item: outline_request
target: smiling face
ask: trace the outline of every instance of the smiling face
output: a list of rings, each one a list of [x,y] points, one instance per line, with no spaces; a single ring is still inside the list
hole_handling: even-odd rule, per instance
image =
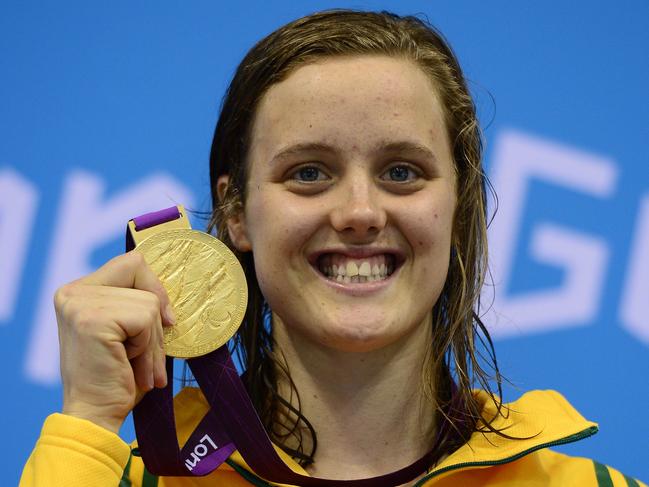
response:
[[[228,224],[232,240],[240,250],[252,250],[260,288],[273,312],[274,323],[320,346],[349,351],[370,351],[389,345],[421,326],[431,326],[431,311],[441,292],[447,275],[455,204],[455,173],[442,108],[431,83],[420,68],[410,61],[381,56],[331,58],[300,67],[266,93],[257,109],[248,157],[248,177],[243,216]]]

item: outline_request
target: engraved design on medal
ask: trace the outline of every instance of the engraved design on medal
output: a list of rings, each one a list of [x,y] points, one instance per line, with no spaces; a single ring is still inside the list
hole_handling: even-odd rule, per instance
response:
[[[137,250],[143,253],[146,261],[161,280],[170,298],[177,320],[174,326],[164,328],[165,353],[171,356],[189,358],[206,354],[225,344],[233,335],[243,319],[247,303],[247,290],[245,276],[236,258],[228,248],[214,237],[199,231],[177,229],[154,234],[137,246]]]

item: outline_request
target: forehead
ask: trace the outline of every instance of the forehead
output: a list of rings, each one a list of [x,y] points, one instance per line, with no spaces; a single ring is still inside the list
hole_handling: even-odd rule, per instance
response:
[[[297,68],[283,81],[272,86],[262,99],[258,107],[252,133],[252,145],[266,145],[281,139],[305,137],[322,137],[342,143],[353,141],[360,142],[376,137],[385,139],[386,135],[397,137],[410,136],[426,139],[446,139],[446,133],[442,108],[435,87],[424,71],[413,62],[405,59],[383,56],[354,56],[348,57],[327,58]]]
[[[326,57],[313,62],[302,65],[292,71],[283,81],[272,86],[268,92],[269,98],[279,95],[282,91],[299,89],[291,92],[296,96],[322,95],[336,97],[343,97],[347,94],[362,96],[370,89],[383,91],[386,96],[408,92],[413,93],[420,87],[427,91],[432,91],[432,86],[423,70],[414,62],[401,57],[393,57],[382,55],[361,55],[353,56]],[[348,93],[341,93],[338,88],[344,85]]]

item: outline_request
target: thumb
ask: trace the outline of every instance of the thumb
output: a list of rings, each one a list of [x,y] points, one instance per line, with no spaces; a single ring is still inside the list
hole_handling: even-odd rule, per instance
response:
[[[127,253],[117,256],[93,273],[79,280],[85,284],[138,289],[155,294],[159,301],[161,314],[164,325],[174,325],[176,320],[172,306],[164,286],[146,262],[144,256],[135,249]]]

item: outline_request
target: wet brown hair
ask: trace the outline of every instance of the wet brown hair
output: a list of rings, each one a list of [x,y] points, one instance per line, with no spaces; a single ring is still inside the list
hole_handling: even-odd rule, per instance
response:
[[[235,338],[234,345],[245,371],[244,382],[252,400],[271,438],[304,465],[312,462],[317,442],[316,433],[300,410],[299,395],[290,379],[288,367],[274,346],[268,306],[259,288],[252,253],[238,253],[228,235],[226,221],[243,209],[246,199],[247,159],[255,113],[261,99],[272,85],[280,82],[299,67],[328,57],[368,55],[383,55],[412,61],[427,74],[442,104],[457,177],[457,201],[448,274],[442,293],[433,310],[433,338],[424,369],[424,389],[436,405],[437,425],[447,424],[439,443],[440,455],[458,448],[475,430],[491,430],[493,418],[482,418],[482,407],[471,389],[476,386],[489,392],[501,413],[501,382],[489,334],[479,318],[480,292],[487,269],[487,225],[486,198],[487,180],[482,167],[482,140],[474,104],[458,61],[448,44],[437,30],[419,18],[386,13],[337,10],[313,14],[287,24],[258,42],[241,62],[224,97],[211,148],[210,171],[213,210],[208,229],[235,251],[243,266],[249,286],[249,302],[244,322]],[[291,384],[291,398],[281,397],[277,387],[279,373]],[[221,202],[217,194],[217,178],[229,174],[229,183]],[[497,394],[492,393],[491,380],[495,380]]]

